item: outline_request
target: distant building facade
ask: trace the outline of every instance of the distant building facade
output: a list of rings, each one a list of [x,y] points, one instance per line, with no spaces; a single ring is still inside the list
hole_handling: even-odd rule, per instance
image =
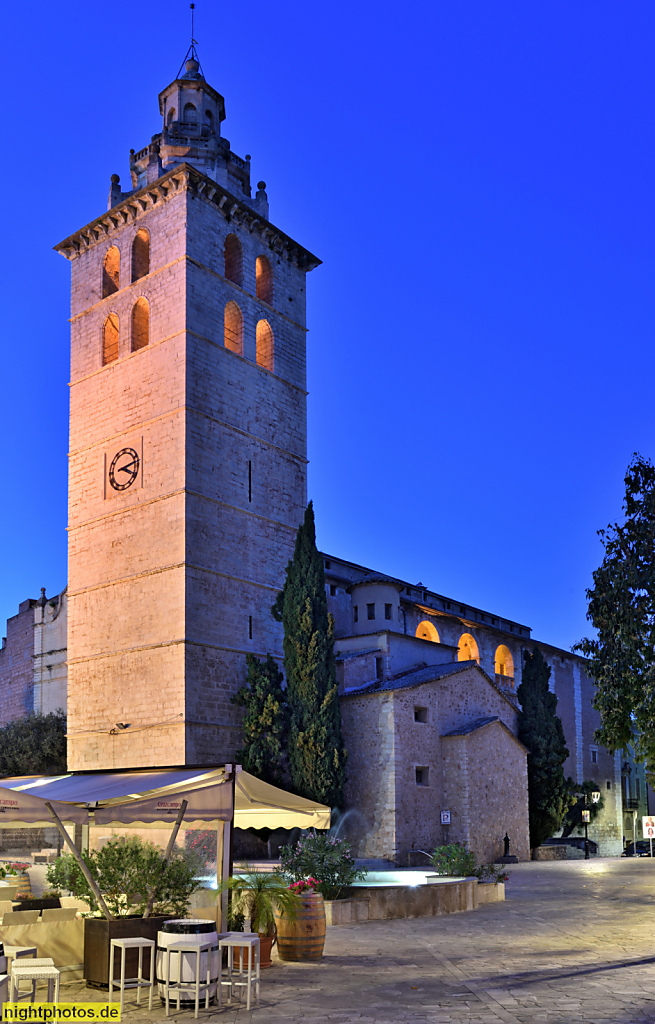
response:
[[[40,599],[28,599],[20,603],[18,613],[7,621],[7,636],[3,637],[0,652],[0,726],[31,713],[48,713],[67,708],[67,590],[48,600],[43,589]]]

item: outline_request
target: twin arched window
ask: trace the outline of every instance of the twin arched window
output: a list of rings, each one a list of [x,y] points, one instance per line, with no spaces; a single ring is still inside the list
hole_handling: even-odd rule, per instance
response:
[[[142,296],[137,299],[132,309],[131,320],[131,351],[137,351],[149,345],[149,302]],[[118,359],[119,355],[119,319],[116,313],[110,313],[103,324],[102,335],[102,364],[106,365]]]

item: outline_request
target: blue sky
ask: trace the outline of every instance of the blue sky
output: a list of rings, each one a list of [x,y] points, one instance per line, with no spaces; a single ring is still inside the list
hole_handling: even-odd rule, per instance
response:
[[[319,542],[324,549],[529,624],[539,638],[567,648],[586,631],[584,590],[602,554],[595,531],[620,514],[624,471],[633,451],[652,457],[655,306],[653,4],[581,0],[537,5],[521,2],[299,3],[241,6],[198,0],[196,34],[205,75],[226,98],[225,134],[238,154],[252,153],[253,180],[266,179],[273,221],[325,261],[309,278],[308,298],[310,496],[315,500]],[[66,488],[69,267],[51,246],[104,211],[111,173],[118,172],[127,188],[129,147],[142,147],[160,127],[156,94],[174,78],[188,43],[188,3],[162,0],[149,13],[83,2],[5,7],[2,49],[6,99],[3,138],[0,273],[3,307],[0,353],[2,468],[0,475],[0,626],[25,597],[58,592],[66,583]]]

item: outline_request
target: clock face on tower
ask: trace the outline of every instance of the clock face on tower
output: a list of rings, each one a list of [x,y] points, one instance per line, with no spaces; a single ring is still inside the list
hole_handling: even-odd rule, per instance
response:
[[[134,448],[128,447],[122,449],[116,453],[111,462],[108,475],[110,484],[116,491],[123,491],[129,488],[134,482],[138,474],[140,462],[138,454]]]

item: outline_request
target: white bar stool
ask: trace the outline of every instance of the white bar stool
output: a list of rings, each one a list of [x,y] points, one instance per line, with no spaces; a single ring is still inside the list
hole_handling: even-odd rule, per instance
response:
[[[233,988],[240,989],[239,996],[241,1002],[241,990],[245,988],[247,992],[247,1011],[251,1006],[251,993],[254,988],[258,1005],[260,1000],[260,942],[258,934],[233,932],[219,938],[219,984],[218,988],[219,1004],[219,1009],[222,1009],[222,985],[229,985],[228,1004],[232,1002]],[[233,952],[235,947],[241,947],[239,972],[235,975],[233,961]],[[222,952],[223,948],[227,948],[227,979],[223,981]],[[244,973],[244,953],[247,949],[247,973]],[[253,956],[255,963],[253,976]]]
[[[152,1010],[152,1004],[154,981],[155,953],[155,941],[142,937],[134,937],[111,940],[110,947],[109,978],[109,1004],[113,999],[113,990],[115,986],[120,992],[120,1003],[121,1017],[123,1012],[125,989],[132,988],[137,988],[137,1005],[140,1005],[141,988],[149,987],[149,1010]],[[127,950],[136,948],[139,952],[138,959],[138,973],[136,978],[125,978],[126,955]],[[150,948],[150,980],[143,979],[143,952],[145,948]],[[114,973],[115,958],[115,949],[119,949],[121,953],[120,980],[115,979]]]
[[[26,998],[28,993],[20,994],[20,981],[31,981],[30,1002],[35,1002],[36,986],[37,981],[48,981],[47,1003],[59,1003],[60,971],[55,967],[52,958],[25,958],[23,963],[13,962],[11,969],[10,1002],[18,1002],[20,998]]]
[[[169,996],[171,991],[177,997],[177,1012],[180,1012],[180,997],[182,989],[188,989],[193,985],[195,989],[195,1018],[199,1017],[201,953],[206,952],[207,956],[207,967],[205,985],[205,1009],[209,1009],[211,974],[211,950],[214,942],[207,942],[199,944],[181,941],[166,946],[165,1015],[170,1016]],[[196,953],[194,980],[183,980],[183,955]],[[171,982],[171,955],[176,953],[179,957],[178,961],[177,982]]]
[[[10,971],[11,963],[14,959],[26,957],[35,958],[38,956],[37,946],[24,946],[10,945],[4,944],[5,955],[8,963],[8,971]]]

